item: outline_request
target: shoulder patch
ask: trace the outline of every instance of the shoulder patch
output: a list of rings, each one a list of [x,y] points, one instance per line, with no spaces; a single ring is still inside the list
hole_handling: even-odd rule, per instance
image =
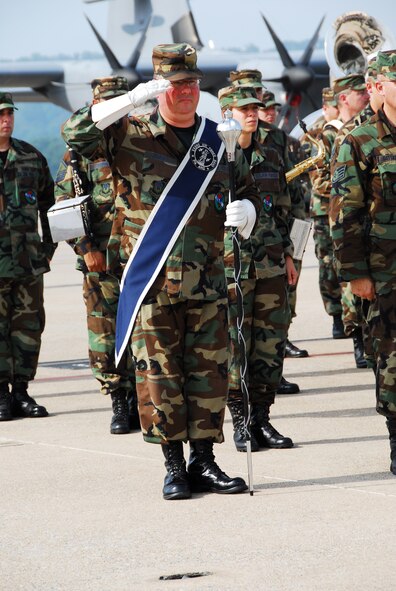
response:
[[[334,184],[338,183],[344,179],[346,175],[346,165],[345,165],[338,167],[335,171],[332,180],[332,181]]]

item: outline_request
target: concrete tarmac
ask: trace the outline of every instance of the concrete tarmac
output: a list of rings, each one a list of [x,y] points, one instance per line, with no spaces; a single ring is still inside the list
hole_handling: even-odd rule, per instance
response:
[[[298,591],[388,591],[392,589],[396,523],[396,477],[389,472],[389,441],[384,418],[376,414],[373,371],[355,367],[351,340],[332,340],[330,318],[325,314],[318,290],[318,267],[310,238],[298,291],[297,317],[291,326],[290,339],[311,353],[307,359],[285,359],[285,377],[300,384],[301,393],[276,398],[271,421],[280,432],[294,438],[294,449],[265,450],[252,454],[254,494],[227,495],[199,494],[186,501],[165,501],[161,498],[164,474],[163,457],[158,447],[143,442],[140,432],[123,435],[110,435],[111,399],[100,394],[87,362],[87,336],[80,274],[74,270],[74,256],[70,248],[62,243],[55,254],[52,272],[45,277],[46,326],[37,376],[30,388],[30,394],[49,409],[49,418],[15,420],[0,423],[0,591],[185,591],[192,590],[235,591],[239,590]],[[226,443],[215,447],[216,459],[225,472],[247,478],[247,455],[235,452],[231,420],[227,412],[225,426]]]

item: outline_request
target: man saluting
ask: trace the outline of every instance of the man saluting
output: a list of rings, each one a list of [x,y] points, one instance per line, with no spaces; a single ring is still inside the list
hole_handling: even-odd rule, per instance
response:
[[[167,472],[163,490],[164,499],[189,498],[192,491],[210,491],[220,493],[238,493],[247,489],[244,479],[228,477],[214,461],[213,444],[223,442],[223,423],[228,387],[227,289],[223,259],[224,225],[237,227],[243,237],[248,237],[255,223],[259,201],[248,166],[239,149],[236,156],[236,202],[227,205],[229,181],[223,146],[216,132],[216,124],[197,115],[201,72],[196,66],[196,50],[186,43],[155,46],[153,53],[154,80],[138,86],[125,97],[106,101],[106,111],[84,108],[74,114],[64,126],[64,139],[75,149],[89,158],[94,157],[96,148],[104,146],[112,163],[116,186],[116,211],[109,247],[109,263],[112,269],[123,273],[117,321],[118,359],[126,346],[131,346],[135,364],[140,417],[144,440],[162,445]],[[115,123],[116,118],[154,96],[158,96],[158,106],[147,115]],[[189,442],[191,451],[187,469],[184,459],[182,442]],[[94,125],[92,116],[101,128],[109,125],[104,134]],[[115,113],[108,115],[113,103]]]

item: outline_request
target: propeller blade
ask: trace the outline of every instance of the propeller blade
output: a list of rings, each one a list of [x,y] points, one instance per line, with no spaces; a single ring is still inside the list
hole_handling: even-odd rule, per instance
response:
[[[278,118],[277,126],[282,129],[284,124],[285,124],[289,117],[289,115],[294,107],[290,106],[295,96],[295,93],[291,92],[287,97],[287,101],[283,104],[280,110]]]
[[[325,17],[326,16],[323,16],[313,36],[305,50],[303,55],[300,61],[299,60],[299,64],[307,66],[309,63],[316,45],[321,27],[324,21]]]
[[[151,20],[151,16],[149,16],[146,21],[142,29],[141,37],[133,53],[131,58],[128,63],[129,67],[135,70],[139,60],[143,46],[146,40],[146,36]]]
[[[278,37],[265,17],[261,12],[261,15],[268,29],[275,44],[284,66],[286,68],[296,66],[289,54],[286,48],[282,42]]]
[[[109,63],[111,68],[116,71],[124,69],[106,42],[96,29],[93,24],[90,20],[86,14],[85,16],[89,24],[100,44],[104,52],[106,58]]]
[[[276,77],[278,78],[273,78],[267,79],[269,78],[263,79],[263,82],[270,82],[283,83],[284,79],[283,77]]]

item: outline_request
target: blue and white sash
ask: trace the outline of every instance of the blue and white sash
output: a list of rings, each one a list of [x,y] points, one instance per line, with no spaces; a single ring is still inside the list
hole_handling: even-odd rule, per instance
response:
[[[116,322],[116,364],[117,366],[128,343],[141,304],[164,264],[187,221],[189,219],[216,170],[224,150],[224,145],[217,134],[215,122],[203,118],[193,144],[167,185],[145,223],[123,273]]]

